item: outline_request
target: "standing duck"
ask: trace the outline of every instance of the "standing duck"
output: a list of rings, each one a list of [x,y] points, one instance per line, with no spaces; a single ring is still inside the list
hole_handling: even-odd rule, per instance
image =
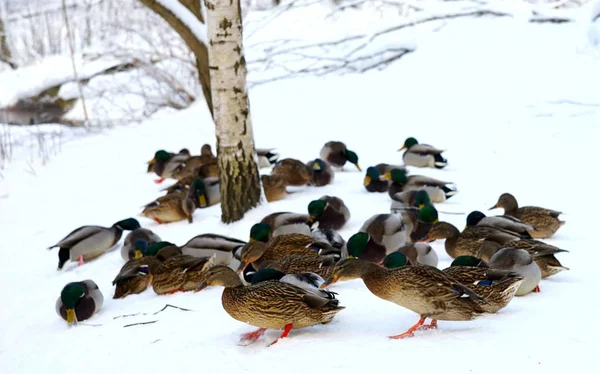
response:
[[[280,175],[276,174],[274,175],[261,175],[261,179],[262,185],[265,195],[267,202],[272,202],[284,199],[288,194],[286,187],[288,186],[286,179]]]
[[[161,238],[152,231],[141,227],[132,231],[125,237],[123,245],[121,249],[121,255],[124,260],[127,261],[133,258],[139,258],[143,256],[146,248],[155,243],[161,241]]]
[[[245,286],[237,274],[228,267],[217,265],[207,271],[205,281],[198,287],[199,291],[209,286],[223,286],[222,304],[225,311],[234,319],[258,327],[258,330],[242,335],[241,341],[245,343],[257,341],[264,333],[268,329],[284,330],[281,336],[270,345],[275,344],[278,340],[286,337],[293,328],[300,328],[329,323],[344,307],[339,306],[339,300],[332,298],[330,293],[326,298],[306,287],[299,287],[291,282],[271,280],[257,283],[253,285]]]
[[[355,165],[359,171],[362,171],[358,163],[358,157],[356,153],[352,151],[347,149],[346,145],[342,142],[338,141],[328,141],[322,148],[320,152],[320,158],[326,161],[335,167],[343,168],[347,161]]]
[[[317,158],[307,163],[306,166],[312,170],[312,176],[309,185],[318,187],[327,185],[332,183],[334,179],[334,172],[330,165],[325,161],[321,159]]]
[[[516,296],[522,296],[532,291],[539,292],[539,288],[538,284],[541,279],[541,273],[540,269],[531,256],[525,249],[506,248],[502,248],[495,253],[490,259],[489,264],[490,268],[496,269],[513,271],[521,275],[524,279],[523,283],[521,284],[516,292]]]
[[[440,153],[445,152],[427,144],[419,144],[416,138],[410,137],[406,139],[404,144],[398,151],[406,150],[403,156],[403,161],[405,165],[420,167],[434,167],[439,169],[444,168],[447,164],[447,160],[442,157]]]
[[[520,234],[523,238],[532,239],[531,235],[528,233],[534,230],[534,227],[528,224],[522,222],[518,219],[508,215],[487,217],[481,211],[473,211],[467,216],[466,227],[469,227],[477,225],[482,226],[489,226],[511,231]]]
[[[389,173],[385,174],[383,178],[391,181],[388,191],[389,195],[393,198],[398,193],[410,190],[425,190],[429,195],[431,202],[436,203],[441,203],[445,201],[456,194],[458,191],[447,186],[452,182],[446,182],[429,177],[418,175],[407,176],[406,173],[398,169],[394,169]]]
[[[437,329],[437,320],[468,321],[487,313],[481,306],[484,299],[469,288],[455,280],[435,267],[421,265],[403,266],[392,270],[373,263],[353,258],[349,258],[336,264],[331,275],[320,288],[324,288],[339,281],[344,281],[361,278],[371,293],[384,300],[389,301],[419,314],[420,318],[418,322],[404,333],[389,337],[395,340],[414,336],[414,331],[429,329]],[[432,319],[431,324],[424,324],[427,317]]]
[[[99,226],[83,226],[73,231],[56,244],[47,249],[59,247],[58,259],[59,257],[58,269],[61,270],[67,261],[78,261],[79,265],[83,265],[84,261],[89,261],[98,257],[114,246],[120,239],[124,230],[132,231],[141,227],[139,223],[135,218],[129,218],[115,223],[110,228]]]
[[[350,217],[350,212],[343,200],[337,197],[325,195],[316,200],[311,201],[308,206],[308,212],[310,216],[309,223],[311,225],[316,222],[319,228],[326,229],[339,230],[346,224]]]
[[[498,202],[489,209],[504,208],[505,215],[514,217],[536,228],[530,232],[531,237],[538,239],[548,238],[555,234],[561,226],[565,224],[565,221],[561,221],[558,217],[562,212],[534,206],[519,207],[518,203],[515,197],[508,193],[504,193],[499,197]]]
[[[277,175],[284,179],[289,186],[304,186],[310,182],[312,175],[311,169],[302,162],[298,160],[290,158],[286,158],[277,162],[274,166],[271,172],[271,175]]]
[[[78,282],[73,282],[66,284],[62,290],[59,298],[57,299],[55,307],[57,313],[62,319],[66,320],[69,326],[88,319],[92,317],[103,305],[103,295],[94,281],[89,279]]]

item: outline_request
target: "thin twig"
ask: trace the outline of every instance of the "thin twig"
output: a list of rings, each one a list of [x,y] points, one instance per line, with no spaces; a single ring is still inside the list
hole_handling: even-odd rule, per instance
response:
[[[139,325],[143,325],[152,324],[157,322],[157,320],[152,321],[143,322],[135,323],[122,326],[125,327],[123,328]]]
[[[154,315],[158,314],[164,311],[168,308],[173,308],[178,309],[184,311],[193,311],[190,309],[188,309],[176,306],[170,304],[166,304],[162,309],[152,314]]]
[[[133,313],[135,314],[130,314],[120,315],[113,317],[113,321],[114,319],[130,317],[134,316],[143,315],[147,315],[147,313]]]

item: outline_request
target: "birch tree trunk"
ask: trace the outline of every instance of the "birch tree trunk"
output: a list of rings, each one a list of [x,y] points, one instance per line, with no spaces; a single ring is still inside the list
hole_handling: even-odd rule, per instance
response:
[[[8,64],[12,69],[16,69],[18,66],[12,61],[12,57],[10,49],[8,45],[8,42],[6,37],[4,24],[3,20],[2,5],[0,5],[0,60]]]
[[[243,51],[242,24],[240,0],[205,0],[207,15],[208,37],[210,47],[209,60],[210,77],[217,139],[217,153],[220,177],[222,221],[228,223],[240,220],[247,211],[259,203],[261,190],[258,170],[254,156],[255,152],[246,79],[247,69]]]

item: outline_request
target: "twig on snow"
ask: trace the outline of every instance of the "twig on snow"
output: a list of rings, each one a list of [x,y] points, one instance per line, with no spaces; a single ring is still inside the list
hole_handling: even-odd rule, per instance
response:
[[[138,313],[130,314],[120,315],[113,317],[113,321],[114,319],[130,317],[134,316],[143,315],[147,315],[147,313],[141,313],[142,312]]]
[[[170,304],[166,304],[162,309],[152,314],[154,315],[158,314],[164,311],[168,308],[173,308],[178,309],[184,311],[193,311],[190,309],[184,308],[176,306]]]
[[[144,325],[156,323],[159,320],[155,320],[153,321],[141,322],[137,323],[129,324],[123,326],[124,328],[139,325]]]

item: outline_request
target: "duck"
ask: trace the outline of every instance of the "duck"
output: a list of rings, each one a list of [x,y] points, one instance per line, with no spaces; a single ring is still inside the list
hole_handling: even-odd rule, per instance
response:
[[[273,167],[271,171],[271,175],[276,175],[284,179],[287,184],[291,186],[302,186],[306,185],[310,182],[312,175],[311,169],[304,163],[296,159],[291,158],[287,158],[277,162]]]
[[[146,205],[141,215],[152,219],[159,224],[181,221],[187,219],[189,223],[193,223],[193,213],[196,208],[203,208],[214,205],[220,202],[219,180],[216,178],[209,178],[205,179],[196,179],[185,196],[180,193],[174,193],[163,196]]]
[[[151,257],[156,256],[156,253],[148,253],[146,247],[143,256],[138,258],[134,258],[127,261],[122,267],[112,283],[115,288],[113,299],[121,299],[127,296],[140,293],[146,290],[149,285],[151,279],[149,275],[148,266],[155,259]],[[141,243],[135,243],[136,247],[142,247],[146,245],[144,241],[140,240]],[[167,259],[165,258],[169,256],[160,256],[161,260]]]
[[[161,238],[151,230],[140,227],[128,233],[124,240],[121,250],[121,255],[123,260],[127,261],[133,258],[139,258],[143,256],[144,252],[149,245],[161,241]]]
[[[562,212],[550,209],[543,208],[535,206],[529,206],[519,207],[518,203],[515,197],[509,193],[503,193],[499,198],[496,204],[489,209],[504,208],[504,215],[514,217],[529,225],[533,226],[534,230],[529,232],[532,238],[537,239],[541,239],[548,238],[554,235],[566,222],[559,219]]]
[[[253,285],[263,282],[274,280],[282,282],[286,282],[297,286],[324,298],[332,299],[336,298],[337,293],[327,290],[323,290],[319,288],[325,281],[320,275],[313,273],[306,272],[308,273],[287,274],[284,272],[274,268],[269,268],[261,267],[253,276],[251,283]]]
[[[172,175],[173,178],[179,181],[167,188],[167,191],[180,190],[184,190],[190,186],[196,179],[217,178],[219,177],[219,170],[218,161],[215,157],[215,159],[207,161],[199,166],[192,168],[185,168],[181,165],[175,169]]]
[[[383,175],[391,172],[391,171],[396,169],[401,170],[405,173],[407,172],[406,168],[401,165],[394,165],[383,163],[381,163],[374,166],[367,168],[365,177],[362,183],[369,192],[387,192],[391,181],[383,179]]]
[[[407,242],[407,226],[400,215],[388,214],[376,214],[369,218],[358,231],[369,234],[370,239],[379,245],[385,247],[387,253],[394,251]]]
[[[479,258],[472,256],[467,255],[463,255],[457,257],[452,261],[450,267],[454,266],[477,267],[489,268],[489,265],[483,260]]]
[[[273,150],[276,148],[256,148],[256,151],[258,159],[258,164],[259,168],[267,168],[272,166],[278,161],[279,155],[278,153],[274,153]]]
[[[501,246],[513,240],[521,239],[518,234],[491,227],[483,226],[474,226],[466,228],[462,233],[453,225],[447,222],[441,221],[433,225],[428,234],[427,241],[432,241],[438,239],[445,239],[445,250],[452,259],[462,255],[467,255],[485,259],[490,257]]]
[[[333,166],[340,168],[343,172],[343,166],[348,162],[354,164],[359,171],[362,171],[358,163],[358,157],[356,153],[348,149],[344,143],[340,141],[330,141],[325,143],[320,152],[320,158],[326,161]]]
[[[488,313],[481,306],[485,300],[466,286],[460,283],[437,268],[425,265],[402,266],[394,269],[389,269],[370,262],[355,258],[348,258],[336,264],[332,273],[319,288],[325,288],[340,281],[346,281],[361,278],[371,293],[384,300],[389,301],[420,315],[419,321],[405,332],[397,335],[389,336],[393,339],[400,339],[414,336],[414,331],[428,329],[437,329],[437,320],[458,321],[469,321]],[[431,324],[424,324],[427,318],[431,319]]]
[[[511,231],[520,234],[523,238],[532,239],[530,232],[536,229],[532,226],[525,223],[516,218],[510,216],[504,215],[488,217],[483,213],[479,211],[473,211],[467,216],[466,223],[466,227],[477,226],[475,225],[484,226],[488,226]]]
[[[234,252],[244,246],[247,242],[235,238],[217,234],[210,233],[206,233],[195,236],[181,247],[181,251],[184,255],[188,255],[196,257],[210,257],[215,255],[215,264],[221,264],[228,265],[232,261]]]
[[[160,178],[154,181],[159,184],[163,182],[166,178],[172,178],[172,174],[175,169],[183,162],[190,157],[188,153],[183,153],[175,154],[169,153],[164,150],[160,150],[155,153],[154,158],[150,162],[153,166],[153,170],[155,174]]]
[[[102,255],[116,244],[120,239],[124,230],[131,231],[135,230],[141,227],[138,221],[133,218],[128,218],[117,222],[110,227],[106,227],[90,225],[77,228],[57,243],[47,248],[49,250],[58,247],[59,249],[58,256],[59,260],[58,265],[58,270],[62,270],[67,261],[73,261],[77,260],[79,265],[96,258]]]
[[[57,314],[71,326],[81,321],[88,320],[101,309],[104,301],[103,295],[98,286],[92,279],[87,279],[82,281],[72,282],[66,284],[61,291],[61,293],[56,302],[55,307]]]
[[[447,186],[453,183],[439,180],[434,178],[418,175],[407,176],[406,173],[399,169],[395,169],[384,175],[383,178],[391,181],[388,191],[388,193],[391,198],[398,193],[410,190],[425,190],[429,195],[431,203],[442,203],[456,194],[458,191]]]
[[[319,228],[336,230],[340,230],[348,221],[350,218],[350,212],[343,200],[335,196],[324,195],[318,199],[311,201],[308,205],[308,212],[310,216],[308,223],[311,226],[317,222]]]
[[[186,157],[190,157],[191,155],[188,149],[186,148],[182,148],[178,153],[168,152],[167,153],[169,157],[178,156],[179,156],[183,159]],[[147,162],[147,173],[151,173],[154,172],[154,166],[156,163],[156,155],[155,153],[155,157],[151,160]]]
[[[191,156],[184,160],[176,166],[172,173],[172,178],[176,179],[180,179],[194,173],[196,169],[206,164],[210,163],[216,166],[218,171],[218,166],[216,163],[217,159],[215,155],[213,154],[211,146],[208,144],[204,144],[201,148],[201,153],[197,156]]]
[[[523,296],[533,291],[537,292],[541,291],[538,285],[541,278],[541,271],[531,255],[525,249],[507,248],[501,248],[491,257],[488,263],[489,267],[493,269],[507,270],[515,272],[521,275],[524,279],[514,295],[518,296]]]
[[[281,176],[277,174],[273,175],[268,175],[264,174],[266,175],[261,175],[261,179],[262,185],[265,195],[267,202],[272,202],[281,200],[285,198],[288,194],[286,187],[288,186],[286,179]]]
[[[335,230],[329,229],[325,229],[316,227],[312,229],[310,235],[315,241],[319,243],[325,243],[329,244],[329,248],[324,248],[320,253],[321,256],[326,257],[332,257],[335,263],[341,259],[347,258],[348,254],[345,240],[339,232]]]
[[[266,242],[270,239],[279,235],[289,233],[299,233],[307,235],[310,235],[310,228],[308,224],[310,217],[308,214],[303,214],[288,212],[276,212],[266,216],[258,223],[252,226],[250,234],[250,241],[256,240]]]
[[[542,274],[542,278],[546,278],[555,275],[564,270],[569,270],[569,268],[562,265],[560,261],[555,256],[555,254],[566,252],[568,251],[534,239],[520,239],[518,240],[514,240],[504,244],[502,247],[507,248],[525,249],[534,259],[534,260],[540,269]]]
[[[319,187],[331,184],[334,180],[335,174],[331,166],[325,161],[319,158],[307,162],[306,166],[311,169],[312,173],[311,179],[308,185]]]
[[[236,273],[227,266],[217,265],[207,271],[205,280],[198,288],[199,292],[209,286],[224,286],[224,290],[221,298],[224,309],[232,318],[259,328],[258,330],[242,335],[242,343],[256,342],[264,333],[267,329],[284,330],[281,336],[269,345],[275,344],[279,339],[286,338],[291,330],[317,325],[330,323],[338,312],[344,309],[336,298],[323,297],[313,291],[285,281],[270,280],[251,285],[245,285]]]
[[[329,244],[315,241],[311,236],[300,234],[282,234],[270,240],[266,243],[259,241],[252,241],[244,245],[241,250],[240,257],[241,263],[236,272],[240,273],[251,263],[256,270],[262,262],[272,260],[276,261],[282,258],[297,255],[306,259],[314,259],[318,264],[328,261],[320,256],[320,252],[324,249],[329,248]]]
[[[386,258],[396,253],[400,253],[406,257],[413,264],[427,265],[431,266],[436,267],[438,266],[439,260],[437,253],[428,243],[422,242],[415,242],[406,244],[398,249],[397,252],[393,252],[386,257]],[[385,263],[385,258],[384,261],[384,266],[386,266]]]
[[[426,190],[408,190],[406,191],[397,193],[392,196],[392,203],[390,207],[391,213],[400,213],[407,210],[413,210],[420,209],[427,205],[431,205],[432,204],[428,194]]]
[[[429,232],[434,225],[439,222],[437,209],[433,205],[429,204],[418,210],[405,210],[400,213],[403,221],[407,226],[407,232],[409,236],[408,238],[410,242],[414,243],[423,240],[427,239]]]
[[[447,160],[441,156],[444,151],[427,144],[419,144],[417,140],[413,137],[409,137],[405,141],[403,146],[398,151],[406,150],[402,156],[404,164],[406,165],[418,167],[428,167],[441,169],[447,166]]]

